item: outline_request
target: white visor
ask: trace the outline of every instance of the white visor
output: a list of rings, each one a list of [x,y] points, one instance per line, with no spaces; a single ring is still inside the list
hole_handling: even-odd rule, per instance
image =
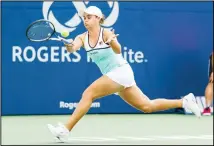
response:
[[[84,10],[80,10],[78,13],[79,16],[82,17],[84,16],[84,12],[85,13],[92,15],[98,16],[99,18],[103,18],[103,15],[101,11],[98,7],[94,6],[90,6]]]

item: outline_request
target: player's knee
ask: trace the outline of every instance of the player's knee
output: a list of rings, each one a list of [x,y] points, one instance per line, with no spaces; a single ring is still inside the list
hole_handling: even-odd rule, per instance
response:
[[[86,100],[90,100],[93,101],[95,99],[93,95],[93,92],[88,91],[84,91],[82,95],[82,99]]]
[[[153,109],[152,111],[152,106],[149,104],[147,105],[142,106],[142,108],[143,112],[148,113],[152,113]]]

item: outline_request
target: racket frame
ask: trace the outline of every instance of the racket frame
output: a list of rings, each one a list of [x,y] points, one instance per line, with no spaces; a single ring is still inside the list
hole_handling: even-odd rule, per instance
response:
[[[26,31],[26,35],[29,40],[35,42],[40,42],[50,40],[56,40],[61,41],[57,35],[58,38],[50,38],[55,34],[56,30],[55,32],[55,27],[52,22],[49,21],[44,19],[39,19],[41,20],[37,20],[30,24],[28,27]],[[39,22],[47,22],[51,24],[53,28],[52,27],[53,31],[50,36],[44,39],[38,40],[30,39],[28,36],[28,32],[31,27],[35,24]]]

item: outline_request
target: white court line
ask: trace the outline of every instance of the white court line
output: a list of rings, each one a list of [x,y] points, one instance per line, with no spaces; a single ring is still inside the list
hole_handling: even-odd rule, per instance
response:
[[[213,135],[194,135],[196,136],[190,135],[179,135],[175,136],[145,136],[139,137],[125,136],[109,137],[71,137],[67,140],[72,141],[91,141],[95,142],[108,141],[124,141],[124,140],[128,141],[132,140],[130,141],[147,141],[164,140],[186,140],[197,139],[204,140],[211,139],[209,140],[213,139]]]
[[[164,140],[164,139],[168,140],[172,139],[170,140],[175,139],[176,140],[177,139],[181,140],[196,139],[203,139],[201,140],[205,139],[203,140],[208,139],[213,139],[213,136],[212,135],[206,136],[208,135],[204,136],[206,135],[195,136],[185,135],[182,135],[178,136],[150,136],[153,137],[158,140]]]
[[[151,141],[156,140],[154,138],[150,138],[138,137],[134,137],[122,136],[117,137],[122,140],[127,140],[131,141],[129,140],[139,141],[143,140],[147,141]]]
[[[99,137],[72,137],[70,138],[69,139],[69,140],[74,141],[98,141],[96,142],[103,141],[116,141],[119,139],[113,138]]]
[[[170,140],[174,139],[175,140],[177,139],[182,140],[197,139],[205,140],[208,139],[213,139],[213,135],[201,135],[197,136],[185,135],[180,135],[176,136],[143,136],[142,138],[140,137],[134,137],[120,136],[119,138],[127,139],[132,140]]]

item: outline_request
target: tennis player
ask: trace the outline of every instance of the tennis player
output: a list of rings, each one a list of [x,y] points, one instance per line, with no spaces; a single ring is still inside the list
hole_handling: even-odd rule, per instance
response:
[[[136,84],[133,73],[132,69],[127,61],[122,57],[121,52],[121,46],[117,39],[117,35],[113,32],[103,28],[101,25],[104,21],[104,16],[99,8],[94,6],[90,6],[83,11],[78,13],[84,20],[84,25],[87,30],[88,31],[77,36],[72,43],[66,45],[67,51],[72,53],[83,47],[92,60],[96,63],[100,70],[103,75],[95,81],[83,92],[82,97],[78,105],[66,124],[59,123],[55,126],[48,124],[49,129],[55,137],[64,142],[72,129],[79,120],[87,113],[90,108],[93,101],[99,98],[116,93],[118,95],[126,102],[135,108],[143,112],[148,113],[175,108],[181,108],[181,107],[190,109],[197,117],[201,117],[201,113],[199,108],[195,101],[194,95],[190,93],[181,99],[168,100],[166,99],[160,99],[150,100],[139,88]]]
[[[211,107],[213,100],[213,67],[214,59],[213,61],[214,55],[214,53],[212,53],[209,58],[209,62],[208,73],[209,81],[206,87],[205,91],[205,95],[206,107],[204,109],[202,114],[207,116],[211,115]]]

